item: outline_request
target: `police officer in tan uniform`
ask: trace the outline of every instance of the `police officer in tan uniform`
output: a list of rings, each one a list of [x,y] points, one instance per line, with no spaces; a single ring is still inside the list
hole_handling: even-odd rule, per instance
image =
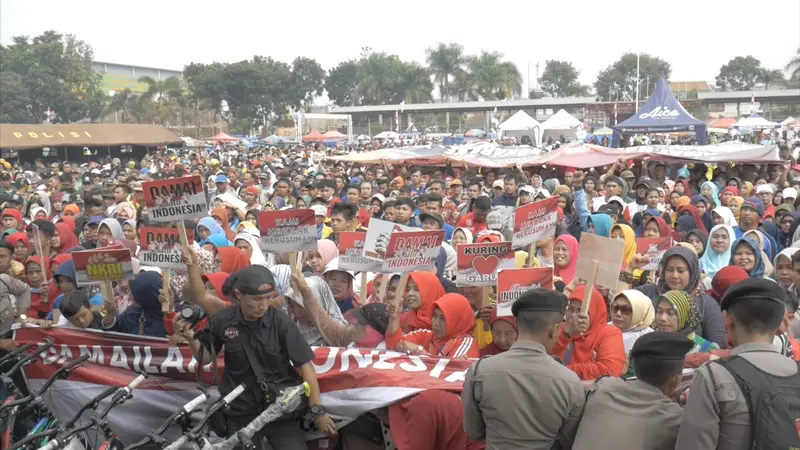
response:
[[[604,377],[596,381],[588,393],[583,415],[578,430],[573,450],[613,449],[618,450],[674,450],[682,415],[682,408],[668,397],[675,392],[681,381],[685,355],[695,345],[682,334],[671,332],[652,332],[638,338],[631,351],[631,360],[638,379],[630,382],[614,377]],[[615,429],[625,429],[623,434],[608,432]]]
[[[771,450],[800,448],[800,437],[797,432],[796,423],[800,418],[797,410],[779,410],[782,403],[791,402],[797,404],[800,393],[800,375],[797,362],[781,354],[773,344],[773,339],[784,316],[786,293],[775,281],[762,278],[749,278],[736,284],[728,290],[721,303],[725,324],[734,345],[731,357],[709,361],[695,372],[676,445],[675,450],[739,450],[758,449]],[[756,392],[763,388],[772,389],[782,385],[782,391],[772,396],[772,408],[753,400],[745,391]],[[734,375],[735,371],[747,388],[743,390]],[[754,403],[755,411],[750,412],[749,401]],[[768,431],[762,424],[768,420]]]
[[[571,449],[585,399],[584,389],[577,375],[554,360],[548,353],[557,341],[567,305],[567,298],[561,293],[537,288],[527,292],[513,304],[512,313],[516,318],[520,336],[507,352],[484,358],[475,363],[467,374],[462,393],[462,402],[464,406],[464,429],[472,440],[486,440],[486,450],[532,450]]]

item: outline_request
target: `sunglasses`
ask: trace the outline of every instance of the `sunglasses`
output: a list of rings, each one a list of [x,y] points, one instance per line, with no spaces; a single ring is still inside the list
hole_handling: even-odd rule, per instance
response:
[[[612,305],[611,309],[612,313],[618,313],[618,312],[623,315],[628,315],[632,314],[632,309],[630,306],[624,305]]]

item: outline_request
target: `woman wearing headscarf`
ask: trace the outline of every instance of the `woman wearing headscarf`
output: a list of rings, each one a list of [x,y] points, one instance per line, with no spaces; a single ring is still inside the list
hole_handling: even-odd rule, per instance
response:
[[[130,283],[133,303],[118,316],[117,323],[123,333],[145,336],[158,337],[166,337],[166,330],[163,323],[163,315],[161,305],[159,301],[159,292],[162,286],[162,276],[159,272],[145,271],[138,274]]]
[[[793,230],[792,227],[800,216],[800,213],[790,211],[781,217],[778,223],[779,226],[776,238],[779,247],[784,249],[789,247],[793,244],[792,237],[792,232],[797,229]]]
[[[30,306],[26,313],[28,317],[35,319],[44,319],[50,312],[54,301],[62,293],[58,286],[54,281],[50,281],[49,262],[49,258],[45,258],[44,266],[38,256],[30,256],[25,263],[24,267],[25,271],[25,281],[31,288]]]
[[[234,246],[249,257],[251,265],[260,265],[265,267],[269,267],[266,259],[260,248],[258,238],[252,234],[247,232],[242,232],[235,236],[234,241]]]
[[[27,234],[23,232],[13,232],[6,237],[6,241],[12,246],[13,250],[12,257],[13,261],[23,264],[32,253]]]
[[[710,227],[706,227],[705,217],[701,216],[697,208],[693,205],[686,205],[679,207],[678,212],[676,219],[676,224],[680,217],[687,216],[691,217],[696,225],[696,226],[692,228],[698,228],[706,231],[710,229]]]
[[[45,210],[46,218],[45,220],[49,220],[54,214],[51,204],[50,198],[46,191],[38,190],[31,196],[31,200],[28,207],[32,210],[33,205],[39,205]]]
[[[217,222],[215,218],[208,216],[210,217],[201,218],[195,228],[195,239],[201,242],[213,235],[219,235],[227,238],[226,234],[222,227]]]
[[[233,247],[233,243],[227,240],[227,238],[224,234],[220,234],[216,235],[212,234],[207,238],[199,242],[200,247],[201,247],[212,253],[213,255],[217,255],[218,249],[225,247]]]
[[[326,267],[326,270],[323,272],[322,277],[328,285],[341,312],[344,313],[359,305],[359,300],[354,283],[354,274],[349,271],[339,268],[339,257],[332,260]]]
[[[233,273],[250,265],[250,258],[246,254],[236,247],[223,247],[217,249],[217,253],[216,257],[215,266],[218,271],[229,273]]]
[[[616,295],[612,300],[610,306],[610,315],[611,319],[610,324],[618,328],[622,333],[623,343],[625,351],[625,356],[629,354],[636,340],[643,335],[653,331],[652,326],[655,319],[654,308],[651,300],[644,294],[636,290],[624,290]]]
[[[516,342],[518,335],[518,328],[516,320],[513,316],[497,316],[497,309],[493,307],[489,319],[489,324],[492,337],[492,342],[484,347],[480,352],[480,357],[495,355],[506,351]]]
[[[475,324],[475,314],[467,299],[462,295],[453,293],[443,295],[433,303],[431,328],[403,335],[401,329],[401,314],[390,306],[389,323],[386,335],[386,342],[387,348],[402,351],[417,355],[424,354],[436,357],[459,358],[477,358],[481,356],[473,336]]]
[[[749,277],[753,278],[762,277],[768,277],[765,273],[765,266],[763,257],[763,253],[758,245],[753,239],[746,237],[742,237],[734,242],[732,249],[732,254],[729,264],[737,266],[741,268],[747,272]]]
[[[615,224],[611,229],[610,238],[624,241],[623,262],[624,265],[628,264],[636,253],[636,236],[634,231],[630,226],[623,224]]]
[[[327,345],[336,347],[340,344],[327,341],[316,325],[319,321],[313,319],[306,306],[306,297],[311,297],[307,294],[313,295],[315,302],[321,313],[342,326],[346,326],[347,324],[330,288],[322,278],[314,276],[304,279],[309,290],[306,294],[296,291],[290,287],[284,292],[288,313],[294,319],[306,341],[309,345],[318,346]],[[350,345],[348,341],[344,346]]]
[[[211,217],[215,219],[217,223],[223,230],[225,235],[230,241],[234,241],[236,237],[236,233],[230,228],[229,221],[229,217],[226,206],[218,206],[212,210]]]
[[[454,230],[451,239],[451,245],[455,248],[461,244],[474,244],[474,237],[472,232],[469,228],[459,227]]]
[[[762,260],[764,264],[764,276],[771,277],[774,271],[774,267],[772,265],[771,260],[773,253],[771,250],[770,243],[765,234],[757,230],[750,230],[745,232],[742,237],[746,237],[752,239],[757,244],[760,251]]]
[[[30,221],[32,222],[36,220],[47,220],[48,216],[46,211],[44,207],[39,206],[35,206],[30,209]]]
[[[552,196],[555,190],[560,186],[560,182],[558,179],[554,178],[549,178],[551,179],[548,179],[543,182],[543,186],[547,189],[550,195]]]
[[[732,211],[726,206],[720,206],[712,210],[712,220],[715,225],[723,224],[735,227],[739,225]]]
[[[745,201],[744,197],[736,196],[731,199],[727,205],[733,214],[737,221],[737,223],[740,218],[740,214],[741,208]]]
[[[688,232],[685,239],[685,242],[692,245],[697,252],[698,258],[702,258],[705,253],[706,249],[706,242],[708,241],[709,235],[705,231],[698,229],[693,229]]]
[[[110,240],[114,239],[123,240],[124,236],[121,225],[118,220],[110,218],[102,220],[97,230],[97,248],[102,248],[108,246]]]
[[[737,266],[725,266],[715,275],[711,283],[711,288],[705,292],[719,303],[721,303],[722,299],[730,287],[741,281],[749,278],[746,271]]]
[[[783,289],[790,289],[793,284],[793,269],[792,256],[800,249],[796,248],[790,247],[781,251],[774,259],[774,267],[775,271],[774,278]]]
[[[571,235],[565,234],[557,237],[554,244],[553,261],[553,273],[554,277],[559,278],[566,284],[572,282],[575,276],[575,272],[577,267],[579,242]]]
[[[646,238],[656,238],[660,237],[664,238],[666,237],[675,238],[675,234],[666,222],[661,216],[655,216],[650,218],[643,223],[641,237]]]
[[[677,242],[686,242],[689,232],[693,230],[698,228],[696,221],[690,216],[687,215],[679,217],[675,224],[675,231],[677,235]]]
[[[701,321],[701,314],[696,305],[683,290],[670,290],[659,296],[656,307],[656,323],[658,331],[677,332],[684,335],[696,345],[688,353],[706,352],[721,349],[719,344],[708,340],[698,335],[695,331]]]
[[[656,282],[637,287],[636,290],[642,292],[656,304],[660,296],[667,291],[678,290],[685,292],[698,307],[701,317],[700,323],[696,330],[699,335],[722,346],[727,345],[727,337],[719,304],[712,298],[705,294],[701,285],[701,272],[697,256],[693,251],[684,247],[678,246],[667,250],[659,265],[660,276]],[[637,264],[642,266],[645,262],[635,258],[636,264],[629,265],[624,271],[629,272],[642,267],[635,267]]]
[[[444,289],[435,274],[428,272],[411,272],[409,276],[406,292],[403,298],[406,305],[408,305],[408,311],[401,313],[399,319],[400,328],[405,334],[420,329],[430,329],[434,306],[434,302],[446,294]]]
[[[653,217],[658,217],[662,214],[656,209],[647,209],[642,212],[637,213],[632,217],[631,222],[631,226],[634,230],[637,238],[643,237],[645,223]]]
[[[132,220],[136,220],[136,210],[132,204],[127,202],[124,202],[117,205],[113,210],[111,216],[114,218],[127,220],[131,219]]]
[[[712,209],[721,205],[718,193],[718,188],[715,182],[707,181],[701,184],[701,195],[702,195],[713,203],[713,206],[709,205],[708,209]]]
[[[702,272],[713,279],[720,270],[729,265],[731,254],[731,247],[735,239],[735,234],[733,228],[727,225],[716,225],[712,229],[706,245],[705,252],[699,261]]]
[[[560,358],[566,367],[572,370],[583,380],[594,380],[602,376],[618,377],[622,375],[626,358],[621,330],[607,323],[608,319],[606,304],[601,294],[594,288],[591,292],[591,299],[588,311],[589,319],[589,326],[582,334],[574,327],[583,302],[586,286],[582,285],[575,288],[569,295],[569,303],[564,322],[561,326],[559,338],[550,353]]]
[[[306,252],[306,262],[311,268],[314,275],[320,275],[324,272],[326,267],[331,261],[339,256],[339,251],[335,242],[328,239],[323,239],[318,241],[318,250]]]
[[[51,241],[51,248],[59,254],[63,254],[68,250],[75,247],[80,246],[80,242],[78,238],[74,233],[72,228],[65,222],[55,223],[55,233]]]
[[[613,221],[609,215],[602,213],[599,213],[590,215],[588,226],[588,232],[600,236],[605,237],[609,237],[610,235],[611,226],[613,225]]]
[[[123,233],[126,239],[131,240],[138,241],[137,231],[136,226],[136,220],[132,219],[127,219],[122,223],[122,227]]]
[[[711,210],[715,207],[713,202],[712,202],[703,195],[696,195],[692,197],[691,206],[695,206],[697,213],[697,218],[698,216],[707,230],[713,227],[713,222],[711,214]]]

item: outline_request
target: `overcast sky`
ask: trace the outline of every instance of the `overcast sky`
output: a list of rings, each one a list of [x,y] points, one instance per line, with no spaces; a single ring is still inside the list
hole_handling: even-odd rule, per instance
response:
[[[663,2],[626,0],[602,1],[543,1],[453,2],[424,0],[386,1],[350,1],[136,0],[123,2],[103,0],[1,0],[0,5],[0,42],[7,45],[15,35],[36,35],[48,29],[74,34],[94,47],[96,60],[179,70],[191,62],[234,62],[258,54],[289,62],[299,55],[314,58],[327,70],[339,62],[358,56],[362,46],[395,54],[406,60],[425,61],[425,49],[440,41],[461,43],[469,54],[485,50],[500,51],[518,66],[527,84],[529,65],[531,78],[535,78],[535,64],[549,59],[570,60],[581,72],[581,82],[591,84],[599,72],[625,52],[646,52],[671,62],[673,81],[713,80],[721,65],[738,55],[754,55],[766,67],[782,69],[800,45],[800,0],[730,0],[726,1],[676,0]]]

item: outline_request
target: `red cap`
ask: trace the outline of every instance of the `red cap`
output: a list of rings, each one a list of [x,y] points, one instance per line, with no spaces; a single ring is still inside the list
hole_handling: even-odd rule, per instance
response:
[[[576,172],[576,169],[573,167],[568,167],[565,169],[565,173],[572,173]]]
[[[799,172],[800,172],[800,164],[795,164],[797,165],[792,166],[791,169],[792,170]]]
[[[255,196],[259,196],[260,193],[259,192],[258,188],[254,186],[247,186],[249,187],[245,188],[245,192],[247,192],[252,194]]]
[[[359,209],[357,217],[362,227],[367,228],[371,217],[370,213],[366,209],[360,208],[362,209]]]

